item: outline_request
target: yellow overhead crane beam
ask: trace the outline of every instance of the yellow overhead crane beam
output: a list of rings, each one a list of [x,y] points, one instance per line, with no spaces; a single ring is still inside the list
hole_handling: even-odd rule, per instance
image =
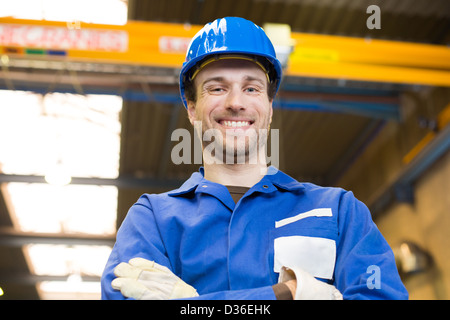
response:
[[[418,84],[442,86],[450,86],[450,47],[443,46],[401,42],[336,36],[292,33],[292,37],[296,44],[290,58],[290,63],[287,71],[290,75],[371,81]]]
[[[62,22],[26,20],[7,18],[0,18],[0,54],[35,55],[51,56],[58,58],[79,61],[91,61],[97,63],[114,63],[138,65],[145,65],[180,68],[184,58],[184,54],[190,39],[201,27],[195,26],[149,22],[130,21],[125,25],[107,25],[91,24],[77,21],[71,22]]]
[[[39,55],[44,59],[56,59],[72,61],[91,61],[95,63],[112,63],[177,68],[181,67],[189,41],[202,26],[195,25],[132,21],[123,26],[91,24],[82,22],[57,22],[0,18],[0,55],[11,57],[35,57]],[[292,76],[415,84],[438,86],[450,86],[450,48],[445,46],[323,35],[299,33],[291,33],[294,45],[285,74]]]

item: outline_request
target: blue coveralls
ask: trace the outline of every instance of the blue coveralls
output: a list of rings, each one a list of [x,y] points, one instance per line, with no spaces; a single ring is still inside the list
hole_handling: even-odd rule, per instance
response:
[[[309,272],[318,279],[334,285],[343,295],[344,299],[408,299],[408,294],[399,277],[392,251],[372,220],[368,208],[351,193],[339,188],[326,188],[307,183],[301,183],[271,166],[268,173],[235,204],[226,186],[206,180],[203,176],[203,168],[196,172],[178,189],[162,194],[145,194],[132,206],[117,233],[117,239],[102,276],[102,299],[125,299],[120,292],[111,288],[111,281],[115,278],[113,270],[121,262],[128,262],[131,258],[140,257],[154,261],[169,268],[176,275],[197,289],[201,299],[276,299],[271,285],[277,284],[280,267],[284,265],[296,265]]]

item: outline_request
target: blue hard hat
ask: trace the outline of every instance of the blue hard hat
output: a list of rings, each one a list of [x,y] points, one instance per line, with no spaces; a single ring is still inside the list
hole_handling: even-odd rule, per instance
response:
[[[278,60],[273,46],[270,40],[262,28],[250,21],[239,17],[225,17],[214,21],[205,25],[193,38],[190,43],[186,54],[186,58],[180,73],[180,93],[185,107],[187,107],[185,95],[185,85],[187,81],[191,81],[199,66],[206,59],[214,56],[218,58],[224,55],[230,55],[250,57],[267,71],[270,82],[276,82],[276,91],[278,91],[282,75],[282,69],[280,61]]]

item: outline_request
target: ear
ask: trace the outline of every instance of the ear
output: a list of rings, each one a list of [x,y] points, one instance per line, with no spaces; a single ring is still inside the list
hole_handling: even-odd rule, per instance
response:
[[[269,114],[269,126],[272,122],[273,108],[273,100],[274,99],[270,100],[270,102],[269,109],[270,107]]]
[[[196,107],[195,102],[188,100],[187,103],[187,107],[188,117],[192,125],[194,125],[194,121],[197,120],[196,113]]]

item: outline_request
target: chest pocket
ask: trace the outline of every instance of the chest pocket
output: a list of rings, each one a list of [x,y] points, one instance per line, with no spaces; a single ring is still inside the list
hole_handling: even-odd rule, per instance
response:
[[[330,280],[333,278],[334,269],[336,258],[336,245],[337,229],[335,221],[332,218],[332,212],[330,208],[321,208],[305,212],[292,217],[277,221],[271,235],[271,241],[273,241],[273,270],[278,274],[283,266],[292,268],[299,267],[306,271],[315,277]]]

